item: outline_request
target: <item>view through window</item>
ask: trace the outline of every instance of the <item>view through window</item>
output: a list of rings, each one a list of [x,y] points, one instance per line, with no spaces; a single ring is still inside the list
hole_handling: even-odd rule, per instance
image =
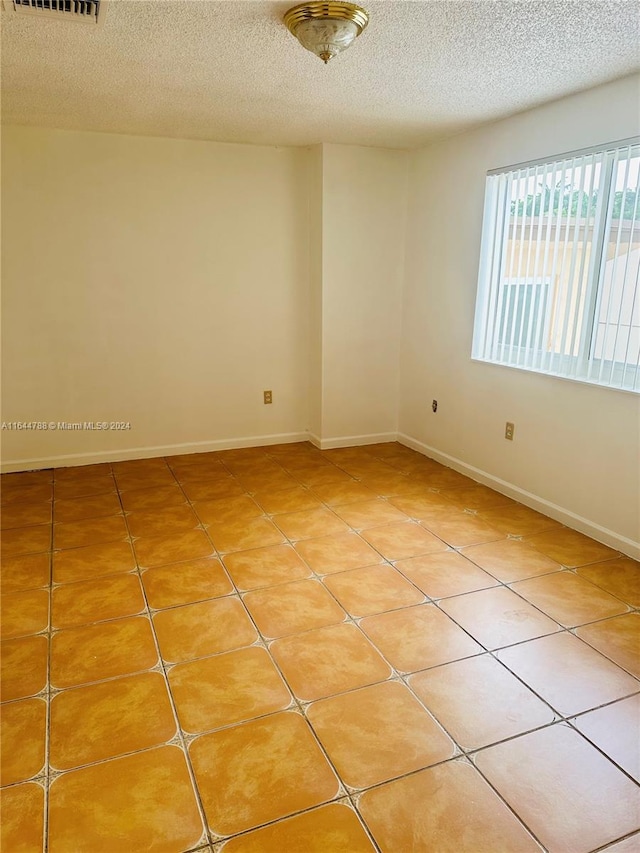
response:
[[[475,359],[640,392],[640,142],[636,140],[488,173],[472,357]]]

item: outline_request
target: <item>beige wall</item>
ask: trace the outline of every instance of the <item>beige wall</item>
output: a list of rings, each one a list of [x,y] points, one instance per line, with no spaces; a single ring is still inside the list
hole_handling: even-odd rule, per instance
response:
[[[4,463],[27,460],[64,464],[134,449],[133,456],[203,442],[304,435],[307,425],[308,348],[308,244],[307,151],[298,150],[8,127],[3,134],[3,421],[131,421],[129,432],[2,432]],[[262,390],[273,389],[274,405],[263,405]],[[78,460],[64,458],[87,453]]]
[[[401,295],[404,258],[404,234],[407,199],[407,152],[338,145],[323,145],[322,242],[322,446],[334,446],[345,443],[392,440],[397,432]]]
[[[211,448],[315,436],[324,445],[395,437],[397,429],[399,348],[407,152],[332,145],[303,149],[273,148],[8,127],[3,136],[3,303],[4,421],[130,421],[131,431],[4,431],[3,466],[14,469]],[[273,406],[263,406],[262,390],[273,390]]]
[[[579,94],[425,148],[412,156],[403,314],[399,432],[426,446],[530,494],[532,505],[539,499],[575,516],[575,525],[597,533],[600,527],[619,536],[639,541],[640,417],[639,396],[470,360],[486,170],[625,138],[638,133],[639,77],[632,77]],[[506,420],[515,422],[515,440],[511,443],[502,438]],[[440,403],[437,414],[430,412],[433,397]]]

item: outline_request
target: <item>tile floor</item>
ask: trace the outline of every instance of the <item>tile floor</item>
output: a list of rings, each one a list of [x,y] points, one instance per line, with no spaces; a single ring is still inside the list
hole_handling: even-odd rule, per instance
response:
[[[2,853],[120,853],[124,851],[224,851],[228,853],[523,853],[640,852],[640,564],[396,443],[320,452],[307,443],[6,475],[2,479]]]

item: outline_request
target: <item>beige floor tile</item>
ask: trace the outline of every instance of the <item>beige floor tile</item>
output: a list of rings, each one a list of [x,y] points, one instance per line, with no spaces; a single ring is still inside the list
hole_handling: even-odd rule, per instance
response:
[[[102,621],[136,615],[144,611],[145,604],[139,579],[136,574],[119,574],[65,585],[54,588],[52,595],[52,626],[57,629],[74,627]]]
[[[296,550],[315,573],[322,575],[382,563],[382,557],[356,533],[345,533],[327,536],[312,540],[303,541],[296,544]]]
[[[338,780],[324,757],[303,717],[296,713],[284,712],[197,738],[190,746],[190,755],[210,828],[218,835],[234,834],[328,801],[336,796],[339,790]]]
[[[480,484],[474,485],[451,489],[444,489],[441,494],[453,503],[453,504],[461,509],[468,509],[476,511],[481,510],[486,510],[506,506],[513,506],[515,501],[498,492]]]
[[[388,501],[378,498],[370,500],[347,504],[335,508],[335,513],[354,529],[362,529],[397,522],[404,522],[408,521],[407,515],[399,510]]]
[[[640,693],[582,715],[572,720],[573,725],[612,760],[640,782]]]
[[[112,468],[114,475],[118,476],[135,474],[142,476],[146,474],[162,473],[166,473],[168,465],[166,458],[160,457],[150,457],[152,458],[133,459],[112,463]]]
[[[0,643],[0,700],[4,702],[16,699],[26,698],[42,691],[46,685],[48,661],[48,638],[43,635],[37,635],[11,640],[7,640]]]
[[[307,486],[312,488],[318,486],[336,483],[346,485],[352,484],[355,481],[350,476],[340,469],[333,465],[325,465],[323,466],[311,466],[306,468],[298,467],[295,471],[295,477],[302,483]]]
[[[286,473],[283,469],[276,471],[268,471],[260,469],[248,469],[235,472],[239,482],[245,490],[251,493],[270,490],[282,490],[295,487],[298,483],[293,477]]]
[[[287,538],[293,541],[308,539],[315,539],[321,537],[349,531],[349,526],[331,510],[325,507],[319,508],[292,513],[281,514],[274,517],[274,521]]]
[[[575,531],[565,528],[559,529],[527,537],[526,542],[550,558],[567,567],[572,568],[613,558],[618,556],[616,552],[606,546]]]
[[[195,530],[176,534],[172,536],[160,536],[137,539],[134,543],[134,548],[140,568],[151,568],[188,560],[193,560],[214,555],[214,549],[205,532],[201,530]]]
[[[2,531],[0,535],[0,550],[3,558],[26,554],[46,552],[51,550],[51,525],[47,524],[20,528],[14,528]]]
[[[479,568],[469,560],[454,551],[448,551],[396,562],[395,567],[414,584],[433,600],[496,586],[496,579]]]
[[[127,491],[123,492],[120,497],[125,511],[131,512],[136,511],[145,511],[172,506],[186,505],[185,495],[179,485],[176,483],[170,486],[160,487],[153,487]]]
[[[517,593],[564,626],[571,627],[625,613],[628,609],[625,604],[594,585],[573,573],[566,571],[514,583],[511,588]]]
[[[222,479],[214,479],[190,480],[183,483],[184,492],[189,500],[195,502],[212,500],[244,495],[246,491],[245,489],[236,478],[229,476]]]
[[[577,733],[565,725],[559,724],[483,750],[476,758],[477,766],[548,849],[565,853],[579,853],[594,850],[638,828],[640,813],[640,789]]]
[[[36,783],[27,783],[9,788],[2,792],[0,799],[0,849],[17,853],[42,853],[43,847],[45,798],[43,787]]]
[[[91,497],[96,495],[112,493],[116,491],[116,484],[113,476],[109,473],[105,473],[84,477],[65,478],[63,481],[56,478],[54,489],[54,495],[56,500],[66,500],[85,497]]]
[[[56,500],[54,506],[54,518],[56,522],[73,522],[85,519],[107,516],[118,515],[122,513],[122,507],[118,495],[114,492],[103,494],[63,500]]]
[[[278,822],[232,839],[224,846],[224,853],[278,853],[282,851],[298,851],[306,853],[365,853],[376,853],[353,809],[341,804],[330,804]]]
[[[325,585],[352,617],[361,617],[418,604],[425,601],[425,596],[392,567],[384,565],[372,566],[329,575],[324,580]]]
[[[390,497],[414,492],[420,488],[420,484],[417,484],[412,478],[393,469],[388,465],[389,473],[385,472],[379,474],[374,471],[370,473],[365,472],[361,477],[362,483],[380,496],[386,497]]]
[[[262,635],[266,638],[272,639],[342,622],[345,618],[345,612],[318,580],[302,580],[252,592],[245,595],[244,602]]]
[[[506,506],[480,510],[480,516],[489,524],[503,533],[518,536],[526,536],[550,530],[561,529],[561,525],[556,521],[523,505],[516,503]]]
[[[0,756],[0,784],[4,786],[25,781],[40,774],[44,770],[45,758],[46,726],[46,702],[38,697],[0,705],[0,739],[3,747]]]
[[[35,589],[4,594],[0,601],[0,635],[3,640],[39,633],[47,628],[49,620],[49,591],[45,589]]]
[[[53,482],[53,469],[42,469],[44,470],[8,473],[0,475],[1,490],[6,491],[14,487],[21,488],[28,485],[49,484]]]
[[[36,503],[53,500],[53,485],[50,483],[33,483],[17,484],[13,486],[6,485],[3,478],[0,499],[3,509],[11,505],[18,503]]]
[[[582,567],[577,570],[577,575],[595,584],[611,594],[619,598],[632,607],[640,608],[640,562],[627,558],[619,558],[605,562]]]
[[[494,527],[487,523],[477,515],[472,514],[456,508],[435,513],[431,517],[427,517],[422,521],[422,525],[449,545],[456,548],[495,541],[504,538],[504,534]]]
[[[430,519],[443,517],[453,509],[453,505],[442,493],[429,490],[426,486],[414,494],[390,497],[389,501],[409,517],[419,521],[426,521]]]
[[[127,524],[132,537],[144,537],[165,536],[173,533],[191,531],[199,525],[199,519],[191,508],[186,506],[179,506],[160,507],[152,510],[136,510],[127,515]]]
[[[65,770],[163,744],[175,735],[176,727],[164,677],[159,672],[146,672],[60,692],[51,699],[50,740],[50,765],[57,770]]]
[[[154,616],[154,624],[162,656],[167,662],[180,662],[251,645],[258,636],[241,602],[236,598],[227,598],[209,600],[161,611]]]
[[[123,492],[129,490],[156,487],[167,487],[172,486],[175,482],[175,478],[166,464],[163,468],[126,472],[115,472],[115,477],[119,491]]]
[[[354,624],[345,624],[323,628],[274,641],[271,645],[270,651],[296,696],[303,701],[310,701],[386,680],[391,673],[390,668]]]
[[[402,672],[412,672],[481,653],[483,649],[433,604],[425,604],[413,607],[369,617],[361,620],[360,625],[369,638],[395,668]]]
[[[112,477],[114,466],[110,463],[96,463],[92,465],[60,467],[52,470],[53,477],[57,485],[64,482],[84,482],[93,480],[100,477],[107,478]],[[118,466],[122,464],[141,464],[141,460],[134,460],[134,462],[126,463],[116,463]]]
[[[195,507],[196,513],[201,521],[206,524],[221,525],[257,518],[265,514],[262,508],[249,494],[236,497],[196,502]]]
[[[634,613],[624,615],[580,627],[576,631],[576,635],[640,680],[640,614]]]
[[[260,505],[265,513],[272,514],[277,514],[295,512],[316,508],[322,505],[321,500],[305,487],[296,486],[293,488],[276,491],[271,490],[257,493],[253,495],[254,500]]]
[[[55,549],[61,549],[74,548],[107,542],[126,539],[128,535],[126,524],[123,516],[108,516],[110,517],[90,518],[80,521],[56,523],[54,527],[53,541]]]
[[[233,592],[233,586],[219,560],[215,558],[204,558],[199,560],[185,562],[147,570],[142,575],[142,581],[149,605],[152,609],[161,609],[223,596]]]
[[[115,849],[136,851],[148,849],[178,853],[196,846],[202,837],[203,829],[184,753],[176,746],[163,746],[62,774],[51,784],[49,812],[49,850],[53,853],[78,853],[85,850],[94,853],[115,853]]]
[[[446,466],[440,465],[437,468],[433,467],[428,468],[424,472],[417,472],[413,474],[413,478],[422,482],[432,488],[436,488],[442,490],[456,488],[469,488],[476,485],[475,481]]]
[[[359,800],[360,812],[383,853],[401,853],[412,851],[449,853],[540,853],[540,848],[521,824],[474,768],[468,763],[454,761],[393,781],[365,793]]]
[[[113,574],[132,572],[136,567],[135,559],[131,545],[125,541],[93,545],[55,552],[53,556],[53,579],[56,584],[64,584],[77,581],[91,579]]]
[[[26,502],[17,502],[9,504],[4,507],[0,516],[0,523],[1,529],[21,528],[36,525],[50,524],[52,521],[52,505],[50,501],[44,501],[38,502],[28,501]]]
[[[189,733],[197,733],[238,723],[288,708],[291,701],[291,695],[265,649],[256,646],[176,665],[170,669],[168,677],[182,728]]]
[[[243,591],[265,587],[309,577],[312,573],[290,545],[276,545],[270,547],[254,549],[225,555],[223,559],[223,563],[239,590]]]
[[[504,667],[491,656],[483,655],[436,667],[412,676],[409,681],[412,689],[463,749],[476,749],[553,722],[555,716],[550,709]]]
[[[526,684],[564,716],[575,714],[630,695],[640,690],[640,683],[579,639],[567,633],[562,633],[541,638],[498,652],[498,658]]]
[[[451,758],[455,751],[455,745],[417,701],[405,685],[395,682],[385,682],[313,703],[307,710],[307,716],[343,781],[352,788],[365,788]]]
[[[387,560],[398,560],[446,550],[448,546],[442,541],[419,524],[411,522],[401,522],[366,529],[360,535]]]
[[[480,643],[488,649],[495,649],[555,632],[561,629],[556,623],[513,592],[503,587],[479,591],[440,601],[441,608]]]
[[[0,587],[2,594],[47,586],[50,582],[50,567],[51,559],[50,554],[45,553],[3,558],[0,579]]]
[[[54,688],[65,688],[85,684],[149,669],[157,664],[158,656],[149,619],[142,617],[134,617],[61,631],[54,634],[51,641],[51,683]]]
[[[491,574],[501,582],[508,583],[561,570],[561,565],[520,540],[506,539],[500,541],[464,548],[462,554],[477,565]]]
[[[371,500],[376,498],[376,493],[361,483],[353,481],[346,481],[344,482],[334,482],[322,484],[315,483],[312,488],[313,493],[322,501],[329,506],[340,506],[357,502]]]
[[[261,517],[248,520],[241,520],[233,522],[210,524],[208,528],[208,532],[217,550],[222,553],[238,551],[283,543],[286,539],[281,532],[271,520]]]

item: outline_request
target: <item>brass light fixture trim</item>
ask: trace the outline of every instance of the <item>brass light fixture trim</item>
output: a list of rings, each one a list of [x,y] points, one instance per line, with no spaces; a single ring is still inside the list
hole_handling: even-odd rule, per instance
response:
[[[293,7],[285,13],[284,22],[288,29],[300,42],[307,49],[314,53],[326,63],[338,53],[349,47],[367,26],[369,19],[367,11],[361,7],[352,3],[340,2],[310,2]]]

